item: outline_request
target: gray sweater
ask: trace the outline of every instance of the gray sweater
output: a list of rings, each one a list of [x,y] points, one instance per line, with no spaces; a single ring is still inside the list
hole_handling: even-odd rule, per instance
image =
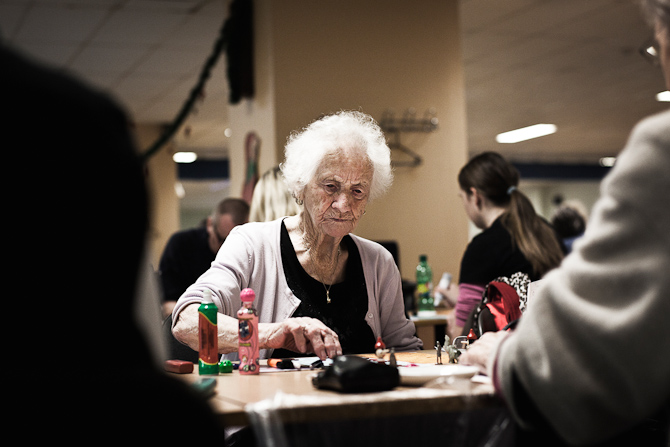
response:
[[[546,419],[561,436],[573,443],[595,442],[624,431],[670,403],[670,111],[647,118],[637,125],[616,164],[601,186],[601,196],[594,207],[586,233],[560,267],[547,275],[515,332],[502,343],[497,354],[495,372],[511,411],[521,420],[528,420],[528,410],[515,400],[512,375],[516,375],[526,392]]]
[[[211,267],[180,297],[173,311],[173,322],[177,321],[178,314],[188,305],[202,301],[205,287],[212,291],[213,300],[221,313],[233,317],[241,306],[240,291],[247,287],[253,289],[256,295],[255,306],[258,312],[260,323],[278,322],[290,317],[301,302],[288,287],[281,258],[280,240],[281,218],[271,222],[251,223],[235,227],[228,236]],[[368,309],[366,320],[375,337],[381,336],[387,347],[394,347],[398,351],[422,349],[421,340],[416,337],[414,323],[405,317],[400,274],[391,254],[379,244],[351,234],[359,250],[365,276],[368,296]],[[272,353],[262,349],[261,358],[268,358]],[[374,352],[374,346],[370,346],[370,352]]]

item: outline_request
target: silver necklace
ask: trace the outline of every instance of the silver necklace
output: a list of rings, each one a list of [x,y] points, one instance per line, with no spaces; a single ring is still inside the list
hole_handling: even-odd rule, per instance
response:
[[[323,286],[326,292],[326,298],[327,304],[331,304],[330,291],[333,284],[332,283],[328,286],[326,286],[325,282],[321,280],[321,278],[317,271],[317,270],[313,261],[311,253],[310,254],[310,262],[314,271],[317,276],[319,281]],[[332,279],[339,263],[340,252],[341,252],[339,245],[338,248],[336,260],[333,270],[331,274]]]

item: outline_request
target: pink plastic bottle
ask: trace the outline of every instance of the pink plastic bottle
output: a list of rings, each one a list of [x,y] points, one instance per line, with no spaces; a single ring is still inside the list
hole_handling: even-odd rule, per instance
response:
[[[240,361],[239,369],[239,373],[244,375],[259,374],[258,321],[256,309],[252,306],[255,299],[255,294],[253,290],[249,288],[244,288],[240,294],[240,298],[242,302],[242,306],[237,313],[239,325],[238,337],[239,339],[238,353]]]

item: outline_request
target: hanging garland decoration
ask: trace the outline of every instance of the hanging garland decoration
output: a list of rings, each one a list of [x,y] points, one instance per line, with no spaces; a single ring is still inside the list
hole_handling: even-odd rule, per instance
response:
[[[201,72],[198,82],[191,91],[189,97],[173,122],[149,149],[144,152],[141,156],[142,160],[146,161],[153,155],[172,137],[182,124],[191,110],[195,102],[200,96],[206,82],[209,78],[213,67],[229,41],[229,20],[226,20],[221,28],[219,37],[215,43],[213,50],[206,62]]]

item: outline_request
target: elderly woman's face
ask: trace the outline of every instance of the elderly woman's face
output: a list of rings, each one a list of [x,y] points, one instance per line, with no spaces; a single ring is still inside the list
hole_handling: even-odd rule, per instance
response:
[[[372,164],[363,151],[353,149],[346,149],[333,155],[327,155],[317,170],[315,177],[305,188],[304,199],[304,208],[314,227],[323,234],[337,238],[343,237],[354,230],[367,205],[373,174]]]

